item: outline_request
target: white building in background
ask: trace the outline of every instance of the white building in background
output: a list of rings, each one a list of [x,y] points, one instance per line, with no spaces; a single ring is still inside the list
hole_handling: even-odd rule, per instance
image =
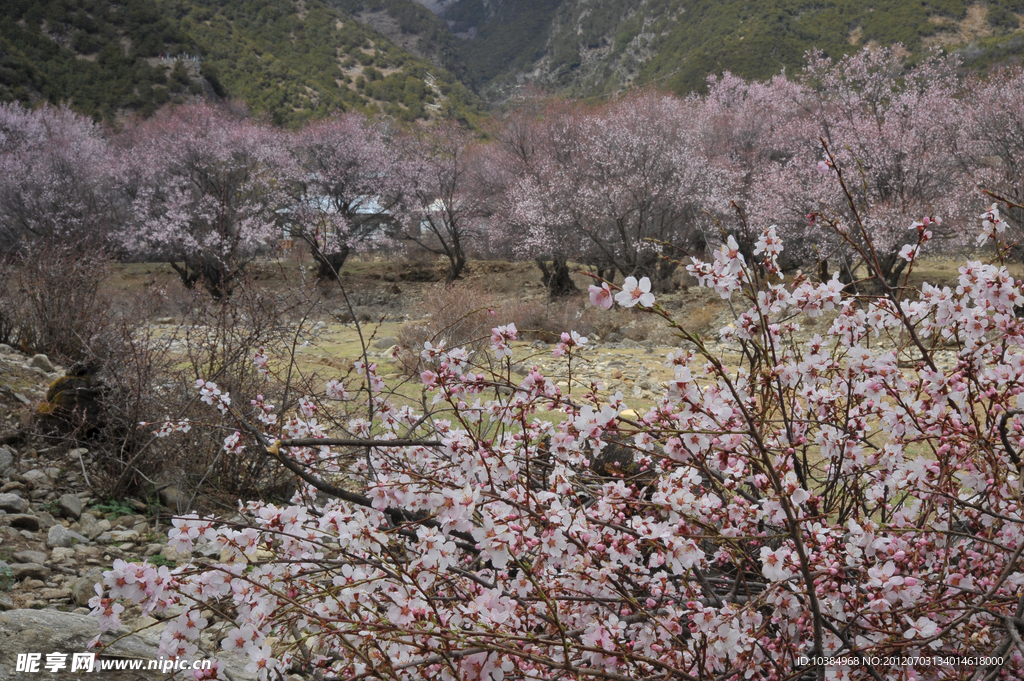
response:
[[[394,221],[392,213],[383,204],[380,196],[359,196],[350,205],[350,210],[358,224],[367,226],[367,232],[362,239],[373,241],[381,241],[385,239],[387,227]],[[339,212],[334,201],[329,196],[310,196],[305,198],[306,210],[328,216],[333,216]],[[296,226],[287,218],[296,211],[294,207],[279,208],[277,213],[282,216],[282,240],[293,240],[297,232]]]

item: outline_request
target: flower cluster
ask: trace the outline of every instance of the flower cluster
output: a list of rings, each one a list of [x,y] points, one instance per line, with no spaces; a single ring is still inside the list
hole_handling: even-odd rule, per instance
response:
[[[221,414],[227,414],[231,401],[229,393],[222,393],[217,384],[200,378],[196,380],[195,384],[199,391],[201,401],[217,408]]]
[[[281,414],[281,435],[237,423],[229,444],[251,457],[275,441],[281,461],[303,477],[292,505],[246,502],[232,522],[194,516],[175,519],[168,544],[185,553],[205,547],[213,561],[174,568],[116,562],[94,602],[94,614],[106,629],[117,625],[117,598],[133,601],[165,622],[162,653],[192,656],[216,623],[220,648],[241,653],[261,680],[297,673],[336,678],[538,679],[737,678],[770,681],[814,675],[838,679],[968,679],[976,668],[930,666],[932,656],[999,659],[985,674],[1010,680],[1024,675],[1024,651],[1016,642],[1024,549],[1019,453],[1024,443],[1024,325],[1015,314],[1024,292],[1003,266],[968,261],[960,270],[956,287],[922,286],[918,295],[851,296],[838,279],[768,283],[782,242],[768,227],[748,260],[731,237],[710,262],[690,266],[700,282],[739,303],[731,335],[743,358],[729,366],[676,326],[691,347],[669,353],[667,389],[648,410],[630,409],[621,394],[563,390],[535,367],[522,375],[460,349],[426,344],[421,407],[390,399],[374,365],[356,367],[366,381],[367,414],[342,422],[347,436],[363,443],[354,450],[329,444],[327,418],[338,404],[302,398],[295,414]],[[590,289],[597,305],[609,300],[669,318],[640,280],[614,295],[609,285]],[[513,353],[517,330],[510,324],[492,330],[492,355],[504,360]],[[587,339],[568,332],[552,352],[572,362]],[[286,447],[277,438],[324,438],[323,447]],[[863,663],[815,669],[813,659],[822,656]],[[802,335],[799,321],[812,319],[826,331]],[[211,383],[199,383],[203,397],[222,405]]]

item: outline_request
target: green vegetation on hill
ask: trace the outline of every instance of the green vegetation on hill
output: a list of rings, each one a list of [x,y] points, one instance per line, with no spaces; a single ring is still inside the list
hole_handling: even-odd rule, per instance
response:
[[[456,34],[476,29],[476,39],[461,42],[461,56],[475,82],[488,82],[504,72],[527,70],[535,60],[543,56],[550,27],[560,5],[560,0],[519,0],[515,2],[497,3],[490,7],[482,0],[462,0],[444,13],[445,19],[452,21],[451,28]]]
[[[119,109],[150,111],[170,99],[179,84],[168,80],[168,70],[151,64],[151,59],[162,53],[178,53],[191,44],[191,39],[146,0],[5,0],[5,10],[0,16],[0,101],[30,101],[36,98],[68,103],[81,112],[97,117],[110,117]]]
[[[400,45],[404,45],[403,38],[407,38],[416,44],[409,49],[419,56],[427,59],[461,77],[465,75],[465,64],[460,60],[457,42],[445,23],[432,12],[413,0],[328,0],[331,5],[365,21]],[[400,35],[395,37],[385,29],[384,22],[377,22],[373,16],[367,16],[366,13],[382,13],[391,19]]]
[[[816,48],[833,57],[873,44],[903,43],[915,57],[934,44],[957,50],[973,69],[1024,57],[1024,0],[806,0],[482,0],[452,0],[438,17],[414,0],[5,0],[0,22],[0,101],[63,102],[100,120],[132,112],[147,115],[164,104],[205,95],[234,98],[272,121],[290,126],[340,110],[382,112],[403,120],[453,118],[474,125],[482,114],[480,99],[464,82],[499,100],[505,87],[527,80],[572,96],[599,95],[650,82],[681,93],[702,89],[709,74],[729,71],[746,78],[761,78],[802,67],[806,51]]]
[[[456,0],[442,14],[458,35],[475,37],[461,41],[461,51],[478,82],[488,89],[516,81],[523,72],[538,70],[540,83],[574,95],[598,94],[621,88],[624,84],[653,82],[681,93],[701,89],[708,74],[729,71],[748,78],[765,78],[785,68],[791,72],[802,67],[805,53],[815,47],[834,57],[873,44],[903,43],[913,54],[921,54],[932,44],[953,45],[971,40],[978,47],[970,57],[980,63],[1019,54],[1011,35],[1022,28],[1018,15],[1024,13],[1024,0],[994,0],[980,5],[969,0],[726,0],[619,0],[598,3],[581,0]]]
[[[923,39],[940,33],[943,26],[934,19],[964,20],[969,3],[959,0],[928,0],[924,2],[908,2],[904,0],[875,0],[865,3],[855,0],[774,0],[769,2],[749,3],[738,0],[697,0],[686,3],[684,13],[675,20],[666,18],[652,28],[661,36],[656,42],[655,55],[640,71],[640,80],[666,77],[670,87],[678,91],[700,88],[707,74],[728,70],[745,77],[765,78],[785,68],[792,70],[799,68],[808,49],[817,48],[834,57],[862,47],[870,41],[883,45],[901,43],[914,53],[924,50]]]
[[[234,0],[227,2],[209,0],[114,0],[10,0],[13,11],[0,18],[0,100],[65,102],[88,115],[108,119],[123,111],[148,114],[164,103],[205,92],[232,97],[279,124],[294,125],[338,110],[381,111],[402,120],[445,116],[473,123],[480,114],[479,101],[452,73],[410,53],[343,11],[316,0]]]

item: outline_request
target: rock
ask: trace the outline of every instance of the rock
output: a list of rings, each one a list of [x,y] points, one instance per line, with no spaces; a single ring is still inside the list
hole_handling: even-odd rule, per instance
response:
[[[101,632],[95,619],[88,616],[49,610],[11,610],[0,615],[0,655],[5,659],[15,659],[18,653],[42,653],[44,662],[48,653],[61,652],[69,655],[86,651],[89,641]],[[134,634],[114,643],[104,653],[132,658],[155,659],[159,656],[158,646]],[[13,681],[37,675],[16,671],[14,665],[4,665],[0,670],[0,681]],[[138,678],[138,672],[115,673],[105,677],[113,681],[126,681]],[[103,639],[109,642],[128,631],[121,630],[104,635]],[[40,665],[42,673],[37,676],[46,676]]]
[[[83,513],[79,522],[80,532],[91,539],[95,539],[99,535],[104,532],[109,531],[112,527],[110,522],[105,519],[101,520],[97,520],[96,516],[88,512]]]
[[[37,407],[36,412],[39,418],[64,432],[72,430],[83,434],[93,432],[101,425],[103,385],[92,373],[82,373],[73,367],[71,373],[56,380],[50,384],[46,394],[46,400]]]
[[[135,542],[139,541],[140,537],[139,533],[132,530],[116,530],[102,533],[96,538],[96,542],[102,544],[119,544],[127,542]]]
[[[176,323],[175,317],[163,317],[155,320],[156,325],[172,325]]]
[[[174,510],[184,511],[189,502],[189,499],[176,485],[172,485],[160,490],[159,495],[160,500],[163,505]]]
[[[183,562],[191,560],[191,554],[177,551],[174,547],[166,545],[160,551],[159,555],[168,560],[171,560],[177,562]]]
[[[29,360],[28,365],[32,367],[40,369],[47,373],[52,373],[55,369],[48,357],[44,354],[37,354]]]
[[[41,590],[40,597],[48,601],[64,600],[69,598],[69,593],[66,589],[58,588],[49,588]]]
[[[205,543],[194,548],[192,553],[195,555],[217,559],[221,556],[221,549],[211,543]]]
[[[40,528],[40,524],[39,520],[36,516],[29,514],[10,514],[5,516],[5,520],[13,527],[28,530],[32,532],[37,532]]]
[[[9,345],[4,343],[0,343],[0,354],[12,354],[16,351]]]
[[[388,336],[386,337],[382,337],[377,339],[372,343],[372,347],[376,349],[385,349],[393,347],[397,344],[397,340],[393,337]]]
[[[88,561],[90,559],[95,559],[102,555],[103,551],[100,547],[89,545],[77,544],[70,548],[74,551],[76,559]]]
[[[4,493],[0,495],[0,509],[9,513],[23,513],[29,509],[29,502],[16,494],[10,493]]]
[[[50,559],[52,563],[59,564],[72,561],[76,555],[74,548],[66,547],[55,547],[52,552]]]
[[[118,528],[130,529],[136,522],[136,519],[134,515],[125,515],[115,518],[112,522],[113,527]]]
[[[67,548],[76,543],[86,543],[90,540],[81,534],[68,529],[60,525],[55,525],[48,530],[47,539],[47,545],[52,548],[61,547]]]
[[[32,469],[22,474],[23,478],[34,486],[41,486],[50,483],[50,479],[44,471],[39,469]]]
[[[7,448],[0,447],[0,473],[4,472],[12,466],[14,462],[13,454]]]
[[[43,552],[31,550],[25,550],[14,553],[13,556],[14,560],[20,563],[37,563],[41,564],[47,562],[47,555]]]
[[[85,512],[81,514],[78,524],[78,531],[86,536],[93,537],[97,536],[103,530],[99,530],[97,526],[98,522],[97,518],[92,512]]]
[[[84,574],[73,582],[71,588],[71,599],[78,605],[82,607],[88,607],[88,602],[95,595],[95,584],[102,584],[104,569],[96,567],[90,569]]]
[[[15,609],[16,605],[11,597],[5,594],[6,595],[0,595],[0,611],[7,611]]]
[[[81,518],[84,505],[81,499],[74,495],[70,494],[63,494],[58,500],[58,505],[61,517],[71,518],[77,520]]]
[[[56,520],[49,512],[41,511],[35,514],[39,522],[41,529],[47,530],[58,522]]]
[[[15,579],[19,581],[26,579],[32,579],[45,580],[50,576],[51,570],[43,565],[36,563],[21,563],[11,565],[10,568]]]
[[[352,322],[353,318],[351,314],[347,309],[341,308],[337,308],[332,310],[330,314],[335,317],[338,322],[346,324]]]
[[[53,609],[32,610],[20,609],[0,613],[0,656],[5,662],[0,668],[0,681],[24,681],[33,677],[48,678],[54,676],[46,673],[41,663],[39,673],[35,674],[15,671],[15,665],[6,662],[16,659],[18,653],[41,653],[43,663],[47,654],[56,652],[68,654],[69,663],[71,654],[86,651],[89,641],[101,633],[95,619],[87,614],[61,612]],[[159,642],[165,626],[150,618],[143,617],[136,622],[104,634],[101,639],[105,644],[102,655],[109,657],[148,660],[160,659]],[[245,669],[248,660],[230,652],[219,650],[211,655],[236,681],[255,681],[256,675]],[[107,671],[102,674],[103,681],[137,681],[142,677],[138,671]],[[167,675],[150,673],[143,678],[164,679]],[[69,668],[64,675],[69,675]]]

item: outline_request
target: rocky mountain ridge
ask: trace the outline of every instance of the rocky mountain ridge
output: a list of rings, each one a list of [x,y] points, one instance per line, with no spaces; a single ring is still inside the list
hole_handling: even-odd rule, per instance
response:
[[[520,0],[428,0],[422,4],[437,12],[459,40],[460,53],[476,87],[492,100],[512,97],[526,84],[583,97],[610,93],[633,85],[652,84],[681,93],[701,89],[708,74],[730,71],[746,78],[765,78],[784,70],[798,71],[808,50],[818,48],[833,58],[865,46],[903,43],[912,59],[932,48],[959,49],[968,65],[984,67],[996,62],[1019,59],[1024,52],[1024,1],[998,0],[986,3],[957,0],[923,3],[889,0],[862,3],[846,0],[812,3],[801,0],[771,0],[752,4],[735,0]]]
[[[338,111],[356,109],[409,121],[452,118],[473,124],[484,114],[479,95],[493,104],[515,98],[530,87],[574,97],[601,96],[648,84],[681,94],[701,89],[708,75],[729,71],[748,79],[800,70],[807,50],[818,49],[834,57],[872,45],[903,44],[911,61],[933,48],[959,51],[967,67],[982,68],[1024,57],[1024,0],[936,0],[926,3],[895,0],[809,2],[805,0],[770,0],[753,4],[735,0],[380,0],[241,0],[226,5],[212,0],[162,0],[154,5],[143,0],[10,0],[10,9],[0,20],[0,101],[64,102],[90,115],[110,120],[127,113],[147,115],[161,106],[193,97],[229,97],[277,123],[291,126]]]

